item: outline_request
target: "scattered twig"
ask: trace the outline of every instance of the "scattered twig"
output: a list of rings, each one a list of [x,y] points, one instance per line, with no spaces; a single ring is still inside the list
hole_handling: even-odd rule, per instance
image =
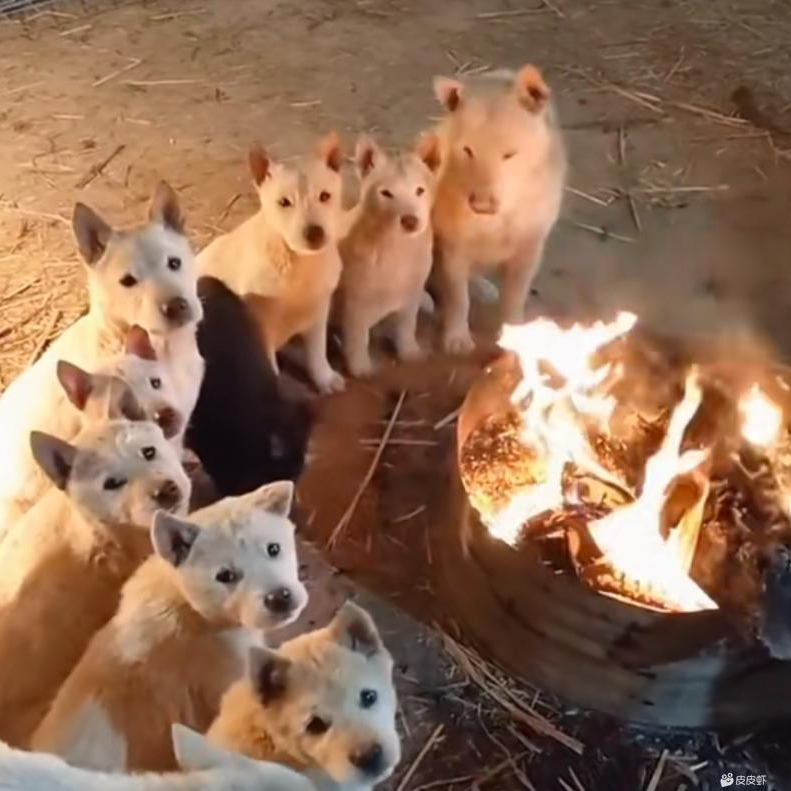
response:
[[[501,706],[511,717],[538,732],[554,739],[581,756],[585,746],[578,740],[566,734],[511,693],[487,665],[485,661],[472,651],[462,646],[446,633],[440,632],[446,652],[452,657],[463,672],[491,698]]]
[[[567,222],[576,227],[593,233],[602,238],[602,240],[612,239],[626,243],[635,243],[636,239],[614,233],[605,228],[588,224],[573,220],[567,220]]]
[[[141,80],[137,81],[133,80],[128,80],[124,81],[124,85],[143,88],[146,87],[169,86],[193,84],[201,82],[201,80],[193,79],[163,79],[159,80]]]
[[[83,189],[99,176],[112,161],[126,148],[125,144],[119,144],[114,151],[98,164],[91,166],[90,171],[75,184],[75,188],[79,189]]]
[[[106,83],[120,75],[133,69],[140,65],[144,60],[136,58],[131,58],[129,64],[103,77],[96,80],[91,87],[96,88]]]
[[[669,752],[666,748],[662,753],[646,788],[646,791],[656,791],[660,782],[669,753]]]
[[[462,406],[459,406],[439,420],[433,426],[433,428],[436,432],[440,430],[457,419],[462,410]]]
[[[441,736],[445,728],[445,724],[439,724],[434,730],[428,740],[407,770],[397,788],[396,791],[404,791],[407,787],[409,782],[428,753]]]
[[[605,207],[605,208],[610,206],[612,203],[576,188],[567,185],[563,187],[566,191],[578,196],[598,205]]]
[[[187,16],[193,16],[202,14],[207,12],[205,8],[202,8],[193,10],[173,12],[159,14],[148,17],[149,21],[155,22],[168,21]]]
[[[552,0],[542,0],[544,6],[550,9],[554,13],[561,19],[565,19],[566,17],[565,13],[559,8],[555,4]]]
[[[221,225],[223,221],[227,218],[231,210],[237,201],[242,197],[240,193],[236,193],[228,202],[222,212],[217,222],[218,225]]]
[[[419,506],[411,511],[403,515],[390,520],[390,524],[397,524],[405,522],[424,512],[426,509],[426,505],[424,504]]]
[[[94,24],[88,24],[81,25],[64,31],[59,34],[62,37],[64,37],[86,31],[92,28]]]
[[[327,542],[327,548],[333,547],[338,538],[349,523],[364,492],[372,479],[385,448],[388,443],[396,421],[406,397],[405,389],[400,395],[389,422],[383,434],[379,445],[366,474],[348,507],[336,525]]]
[[[535,9],[522,9],[486,12],[480,13],[476,15],[476,19],[489,20],[522,16],[545,14],[554,10],[547,2],[544,7]]]

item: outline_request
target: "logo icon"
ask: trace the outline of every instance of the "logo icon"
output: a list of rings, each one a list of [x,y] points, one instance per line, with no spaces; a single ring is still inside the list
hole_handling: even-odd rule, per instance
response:
[[[729,772],[730,773],[724,773],[721,778],[721,785],[723,788],[728,787],[734,785],[734,778],[733,774]]]

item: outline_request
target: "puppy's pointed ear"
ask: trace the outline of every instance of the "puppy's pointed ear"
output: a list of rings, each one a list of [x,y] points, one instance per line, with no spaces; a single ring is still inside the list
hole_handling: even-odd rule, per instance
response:
[[[57,488],[64,490],[68,484],[72,471],[76,454],[76,448],[63,440],[43,432],[33,431],[30,436],[30,444],[32,455],[38,464]]]
[[[317,147],[317,154],[322,161],[326,164],[328,168],[336,172],[340,172],[343,162],[343,153],[340,139],[336,132],[330,132],[319,140]]]
[[[249,652],[247,669],[248,679],[259,701],[265,706],[283,697],[288,690],[289,672],[292,664],[290,660],[276,651],[268,648],[252,647]]]
[[[270,156],[260,144],[256,143],[251,145],[248,154],[248,160],[250,171],[256,186],[260,186],[271,174],[273,161]]]
[[[460,105],[463,97],[464,89],[464,83],[457,79],[439,75],[434,77],[433,81],[433,85],[435,96],[443,107],[450,112],[456,111]]]
[[[149,211],[149,220],[159,223],[179,234],[184,234],[185,224],[177,193],[165,180],[159,182],[151,200]]]
[[[109,417],[111,419],[124,419],[134,422],[144,422],[148,420],[148,416],[128,384],[119,378],[115,378],[115,381],[111,385],[110,397],[111,401],[111,407]]]
[[[343,605],[329,625],[328,629],[334,640],[339,644],[351,650],[362,654],[369,658],[384,650],[384,645],[377,628],[371,616],[364,610],[350,601]]]
[[[538,114],[545,108],[551,95],[551,91],[545,82],[538,68],[531,64],[525,64],[517,73],[514,80],[514,87],[520,103],[525,109],[532,113]]]
[[[182,565],[190,555],[200,529],[192,523],[182,520],[163,511],[157,511],[154,516],[151,532],[151,540],[155,553],[175,567]]]
[[[229,751],[211,742],[203,735],[179,723],[171,725],[171,735],[174,752],[177,761],[182,770],[189,771],[203,771],[215,768],[245,765],[245,758],[239,754]]]
[[[147,331],[138,325],[133,325],[127,333],[125,349],[127,353],[149,361],[157,361],[157,354],[151,342],[150,337]]]
[[[113,232],[112,228],[92,209],[83,203],[77,202],[74,208],[72,218],[72,229],[81,256],[88,265],[95,265],[103,256],[110,238]]]
[[[65,360],[58,360],[56,368],[56,376],[69,400],[78,410],[83,411],[94,388],[94,380],[93,376],[77,366]]]
[[[373,138],[368,135],[361,135],[358,139],[355,147],[354,158],[355,165],[361,178],[365,178],[380,164],[384,154]]]
[[[285,480],[267,484],[254,491],[243,496],[246,506],[262,510],[277,516],[288,517],[292,507],[295,489],[293,481]]]
[[[436,173],[441,163],[441,154],[440,141],[438,135],[433,132],[424,132],[419,137],[415,145],[415,153],[424,163],[432,173]]]

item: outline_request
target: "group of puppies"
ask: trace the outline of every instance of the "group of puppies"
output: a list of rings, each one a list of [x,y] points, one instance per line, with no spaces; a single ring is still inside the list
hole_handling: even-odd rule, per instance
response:
[[[339,391],[344,379],[327,361],[328,326],[340,321],[347,369],[355,376],[371,373],[370,333],[379,322],[393,318],[395,347],[402,360],[420,355],[415,329],[427,287],[440,304],[444,349],[457,353],[472,348],[468,319],[470,283],[479,266],[500,267],[502,319],[518,322],[547,237],[559,214],[566,159],[549,90],[534,66],[467,79],[436,78],[435,91],[446,112],[436,129],[421,135],[414,150],[389,156],[367,136],[358,141],[354,157],[361,184],[360,200],[350,211],[342,207],[342,152],[336,136],[324,137],[313,155],[295,165],[276,161],[257,145],[248,157],[262,207],[255,215],[193,256],[177,195],[164,181],[155,191],[145,226],[117,231],[86,205],[76,204],[72,228],[88,274],[89,309],[4,391],[0,405],[0,678],[0,789],[236,789],[365,791],[390,775],[400,758],[392,659],[368,613],[347,602],[326,627],[268,648],[266,634],[297,619],[309,598],[299,575],[291,505],[308,438],[277,382],[279,351],[296,336],[304,338],[306,370],[320,392]],[[195,496],[200,469],[210,480],[213,495],[202,500]]]

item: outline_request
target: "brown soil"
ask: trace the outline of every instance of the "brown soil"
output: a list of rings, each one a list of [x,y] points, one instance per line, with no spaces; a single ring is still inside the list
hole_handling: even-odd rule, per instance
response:
[[[67,225],[74,200],[83,199],[120,225],[140,219],[155,180],[164,176],[181,192],[197,246],[234,225],[255,206],[244,163],[248,143],[256,138],[282,155],[296,154],[327,128],[339,129],[350,143],[357,130],[374,131],[388,145],[410,140],[437,110],[430,91],[430,75],[533,60],[544,67],[557,97],[571,156],[571,189],[532,299],[535,313],[594,319],[628,307],[654,328],[719,337],[726,349],[746,340],[774,353],[791,353],[788,331],[791,168],[791,13],[785,0],[643,0],[629,3],[586,0],[516,3],[509,0],[285,0],[97,2],[59,4],[30,21],[0,23],[0,388],[37,355],[47,342],[85,308],[85,290]],[[431,528],[421,507],[442,491],[445,462],[453,452],[453,425],[435,431],[433,425],[457,407],[482,361],[439,360],[400,369],[387,364],[375,381],[353,383],[345,395],[324,401],[311,466],[301,488],[306,533],[322,547],[347,508],[368,467],[377,440],[402,389],[408,392],[401,414],[391,442],[353,516],[326,557],[425,622],[443,618],[431,588]],[[433,786],[465,790],[508,754],[517,758],[480,788],[594,791],[645,789],[664,748],[674,753],[662,769],[657,789],[720,788],[719,773],[752,774],[775,771],[777,788],[789,787],[787,749],[767,737],[694,738],[626,732],[619,724],[577,715],[567,705],[554,715],[588,747],[581,758],[543,737],[537,754],[513,736],[513,722],[493,708],[433,652],[418,651],[416,633],[399,625],[389,637],[403,665],[402,696],[409,706],[406,768],[414,759],[438,721],[447,727],[404,789],[456,776],[465,780]],[[491,338],[491,312],[476,310],[475,322],[482,338]]]

